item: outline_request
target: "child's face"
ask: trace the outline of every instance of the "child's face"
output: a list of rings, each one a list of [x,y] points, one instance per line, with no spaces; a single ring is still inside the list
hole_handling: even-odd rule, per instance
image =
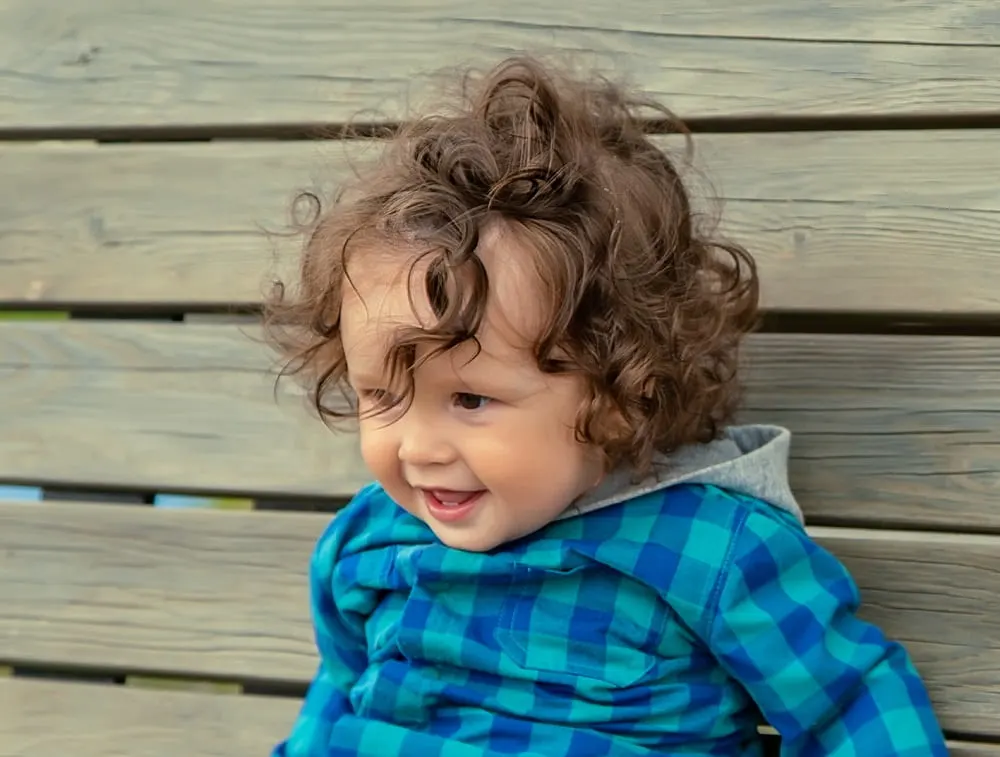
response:
[[[413,399],[406,411],[394,411],[360,420],[361,451],[370,471],[398,504],[426,523],[446,545],[470,551],[484,551],[534,531],[555,519],[576,497],[599,482],[603,470],[599,451],[574,440],[574,421],[583,398],[580,378],[544,374],[538,369],[525,338],[539,328],[538,288],[523,261],[525,253],[510,236],[486,235],[481,255],[490,279],[490,300],[480,338],[481,352],[469,343],[425,363],[415,373]],[[351,379],[362,412],[371,406],[374,395],[386,385],[380,370],[386,344],[395,326],[426,324],[430,310],[422,290],[422,275],[413,276],[416,314],[407,300],[406,273],[413,259],[400,255],[398,260],[377,262],[378,256],[369,256],[350,270],[357,293],[346,283],[341,315],[342,336]]]

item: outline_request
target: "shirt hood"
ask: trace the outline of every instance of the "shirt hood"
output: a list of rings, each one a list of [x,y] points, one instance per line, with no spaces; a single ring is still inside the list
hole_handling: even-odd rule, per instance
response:
[[[713,485],[757,498],[792,514],[801,523],[805,519],[791,489],[788,478],[788,463],[791,435],[788,429],[779,426],[755,424],[728,427],[720,438],[708,443],[686,445],[669,455],[654,457],[653,472],[642,481],[634,481],[632,470],[620,469],[610,472],[597,487],[576,500],[559,519],[573,517],[649,493],[683,483],[693,483]]]

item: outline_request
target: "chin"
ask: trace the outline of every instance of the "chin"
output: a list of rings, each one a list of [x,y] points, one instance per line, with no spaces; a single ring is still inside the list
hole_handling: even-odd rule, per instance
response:
[[[469,552],[486,552],[502,544],[504,540],[482,534],[466,533],[460,533],[432,527],[432,529],[444,545],[456,549]]]

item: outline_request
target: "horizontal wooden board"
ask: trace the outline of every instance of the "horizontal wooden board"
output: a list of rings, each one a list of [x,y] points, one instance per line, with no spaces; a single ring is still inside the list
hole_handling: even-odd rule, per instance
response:
[[[776,423],[792,429],[791,483],[810,518],[841,523],[866,523],[923,526],[935,528],[998,528],[1000,518],[1000,428],[1000,340],[992,338],[762,335],[751,341],[748,358],[746,407],[739,420]]]
[[[760,262],[765,307],[776,310],[984,315],[1000,313],[1000,251],[995,242],[1000,234],[1000,130],[699,135],[696,165],[688,174],[694,194],[705,211],[723,214],[723,231],[747,246]],[[287,232],[294,192],[307,187],[325,194],[347,174],[350,164],[375,156],[378,143],[249,143],[167,145],[15,144],[0,148],[0,305],[8,307],[123,306],[182,309],[259,302],[272,273],[285,270],[300,241],[264,235],[263,231]],[[679,143],[661,141],[668,150]]]
[[[428,76],[447,66],[488,65],[520,49],[567,55],[608,72],[626,73],[687,117],[857,114],[998,113],[1000,82],[994,75],[1000,20],[990,0],[953,0],[934,4],[910,0],[894,4],[831,2],[805,12],[792,0],[772,0],[751,6],[735,0],[706,4],[684,0],[667,9],[652,0],[615,5],[594,0],[561,6],[518,0],[499,6],[491,2],[389,0],[374,5],[340,2],[287,4],[263,0],[250,5],[240,0],[152,0],[139,7],[127,0],[94,0],[72,7],[52,0],[4,0],[0,5],[0,107],[0,124],[7,128],[94,129],[109,127],[299,123],[404,118],[434,83]]]
[[[304,398],[291,381],[277,385],[257,332],[237,326],[67,322],[65,331],[46,331],[44,323],[0,323],[0,435],[12,443],[0,442],[0,481],[20,480],[85,486],[119,485],[135,489],[176,492],[291,494],[341,497],[363,485],[367,478],[353,434],[334,433],[307,412]]]
[[[1000,753],[1000,745],[987,743],[977,743],[957,742],[953,741],[949,743],[949,752],[952,757],[997,757]]]
[[[0,632],[0,662],[84,666],[214,678],[267,679],[305,684],[314,672],[315,656],[309,624],[305,574],[308,556],[328,516],[299,513],[165,511],[138,507],[76,503],[0,504]],[[1000,616],[1000,597],[994,589],[1000,580],[1000,537],[816,528],[813,535],[845,562],[861,586],[866,615],[907,646],[928,684],[944,725],[957,732],[1000,735],[1000,643],[995,632]]]
[[[297,700],[271,697],[213,695],[201,693],[150,691],[124,687],[16,679],[0,680],[0,754],[10,757],[169,757],[182,754],[203,757],[244,757],[250,754],[266,754],[272,745],[287,736],[300,704]]]
[[[1,566],[0,659],[26,664],[46,661],[215,679],[265,680],[302,684],[315,672],[315,651],[310,629],[306,576],[309,553],[330,516],[320,514],[160,509],[97,504],[48,502],[40,505],[0,503],[0,562]]]
[[[996,757],[1000,756],[1000,744],[989,743],[963,742],[951,741],[948,744],[949,753],[951,757]]]
[[[67,321],[0,323],[0,482],[240,495],[347,497],[368,480],[352,430],[330,431],[307,413],[302,393],[289,381],[278,384],[268,370],[273,361],[250,326]],[[1000,480],[1000,340],[984,338],[793,335],[754,336],[748,352],[748,395],[742,419],[782,424],[792,429],[792,481],[810,517],[828,522],[918,525],[940,528],[1000,528],[1000,510],[995,496]]]
[[[266,750],[268,745],[286,736],[299,702],[293,700],[256,697],[220,697],[202,694],[174,693],[167,695],[121,687],[96,687],[78,684],[14,680],[0,683],[0,703],[9,717],[0,727],[0,738],[9,757],[64,757],[68,752],[77,757],[173,757],[179,753],[205,757],[241,757]],[[1000,745],[950,741],[948,750],[953,757],[1000,757]]]

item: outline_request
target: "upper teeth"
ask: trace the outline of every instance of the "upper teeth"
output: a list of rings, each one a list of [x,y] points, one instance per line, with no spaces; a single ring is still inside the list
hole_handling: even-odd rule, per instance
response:
[[[443,504],[461,504],[468,500],[472,495],[472,493],[451,493],[445,494],[443,493],[433,492],[436,499]]]

